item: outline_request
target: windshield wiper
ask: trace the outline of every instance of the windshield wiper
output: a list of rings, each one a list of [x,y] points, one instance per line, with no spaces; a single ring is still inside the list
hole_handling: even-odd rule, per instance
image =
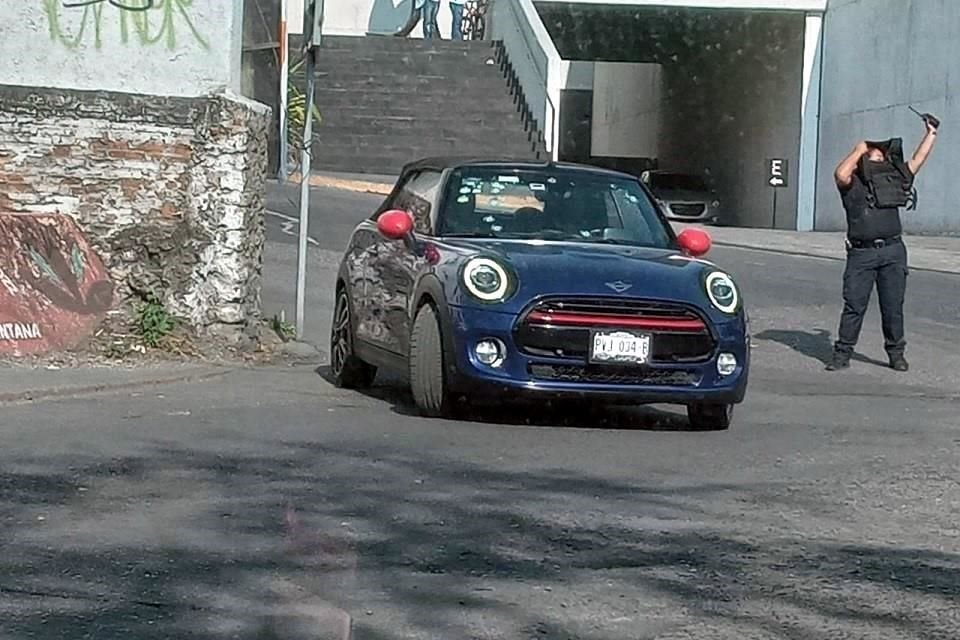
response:
[[[614,245],[633,246],[643,246],[631,241],[621,239],[609,238],[598,238],[586,240],[586,242],[593,243]]]

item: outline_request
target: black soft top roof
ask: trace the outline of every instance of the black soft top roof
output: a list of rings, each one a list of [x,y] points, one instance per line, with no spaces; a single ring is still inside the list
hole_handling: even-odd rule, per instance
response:
[[[530,170],[556,170],[588,173],[592,174],[637,180],[636,176],[630,174],[595,166],[575,163],[544,161],[534,161],[527,159],[521,159],[463,156],[439,156],[423,158],[409,163],[404,166],[401,175],[417,170],[428,169],[440,171],[471,166],[476,167]]]

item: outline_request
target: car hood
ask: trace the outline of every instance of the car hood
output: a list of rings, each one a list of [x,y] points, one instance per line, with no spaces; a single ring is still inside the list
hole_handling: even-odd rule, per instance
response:
[[[700,306],[710,306],[703,288],[703,271],[715,268],[708,260],[688,258],[676,250],[569,242],[490,240],[460,240],[443,243],[459,255],[456,263],[461,264],[470,256],[480,254],[500,259],[514,271],[520,281],[516,294],[497,308],[514,313],[534,298],[545,295],[588,295],[643,298],[692,302]],[[456,275],[451,274],[455,288],[450,299],[452,303],[464,305],[479,304],[460,287],[458,269]]]

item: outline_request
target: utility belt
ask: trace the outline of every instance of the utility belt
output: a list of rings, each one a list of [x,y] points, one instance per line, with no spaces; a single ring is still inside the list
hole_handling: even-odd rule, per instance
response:
[[[869,240],[854,239],[847,237],[846,242],[847,246],[853,248],[873,248],[877,249],[902,243],[902,238],[899,234],[888,238],[880,238]]]

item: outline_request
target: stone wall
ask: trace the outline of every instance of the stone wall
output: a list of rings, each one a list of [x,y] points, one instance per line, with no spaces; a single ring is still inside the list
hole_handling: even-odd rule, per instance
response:
[[[236,96],[221,94],[196,98],[182,98],[0,86],[0,211],[21,214],[54,213],[72,216],[100,254],[115,284],[115,305],[123,307],[154,292],[174,314],[184,319],[198,335],[223,337],[237,343],[252,334],[260,318],[260,284],[264,234],[263,195],[266,177],[266,139],[270,108]]]

